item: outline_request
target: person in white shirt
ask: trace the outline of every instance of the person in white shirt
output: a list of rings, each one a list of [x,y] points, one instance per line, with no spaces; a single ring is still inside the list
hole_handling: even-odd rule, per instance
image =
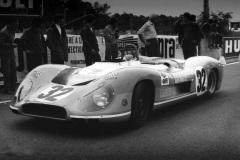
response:
[[[149,16],[149,20],[139,29],[137,33],[138,35],[138,39],[139,47],[141,47],[142,51],[146,52],[142,54],[145,54],[146,56],[153,57],[159,57],[161,56],[160,52],[160,48],[159,43],[157,39],[157,33],[155,28],[157,16],[156,14],[152,14]]]

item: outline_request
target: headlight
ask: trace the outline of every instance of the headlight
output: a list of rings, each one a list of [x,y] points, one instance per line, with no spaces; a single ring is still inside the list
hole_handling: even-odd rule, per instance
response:
[[[109,86],[105,86],[105,87],[99,89],[94,92],[93,97],[94,103],[98,106],[102,108],[104,108],[109,104],[111,103],[114,97],[114,92],[113,88]]]
[[[27,96],[30,91],[32,87],[33,82],[31,82],[33,81],[29,79],[25,79],[22,83],[24,85],[21,85],[18,89],[17,96],[17,100],[20,101]]]

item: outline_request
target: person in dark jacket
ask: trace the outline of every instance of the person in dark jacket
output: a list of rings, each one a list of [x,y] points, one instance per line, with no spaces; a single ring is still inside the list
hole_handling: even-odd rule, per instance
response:
[[[98,44],[93,28],[92,29],[94,22],[95,24],[95,16],[91,15],[88,15],[86,18],[86,24],[82,30],[81,31],[81,37],[83,41],[83,51],[84,53],[86,66],[89,66],[96,62],[102,61],[101,60],[101,58],[99,54],[99,48]]]
[[[200,26],[197,24],[196,19],[196,15],[192,14],[190,16],[190,21],[191,21],[193,26],[193,30],[195,33],[194,32],[196,39],[197,42],[196,43],[197,48],[196,46],[196,52],[195,50],[196,54],[194,55],[200,55],[200,43],[202,38],[203,40],[204,36],[201,29],[200,30]],[[197,53],[197,49],[198,47],[198,51]]]
[[[180,17],[174,24],[174,34],[175,32],[178,36],[178,43],[181,45],[184,33],[183,27],[184,29],[183,15],[180,15]]]
[[[47,32],[47,44],[50,50],[51,54],[51,63],[54,64],[64,64],[64,60],[66,63],[68,60],[68,41],[65,29],[63,27],[64,19],[63,15],[59,15],[61,14],[54,16],[54,22],[51,27]]]
[[[14,43],[15,31],[15,30],[17,26],[17,21],[13,19],[9,19],[6,21],[6,25],[0,32],[0,51],[1,65],[4,81],[4,85],[5,93],[8,94],[13,94],[15,90],[16,81],[17,81],[16,71],[16,67],[14,49],[18,46]]]
[[[213,19],[211,16],[208,21],[209,22],[205,22],[202,26],[201,29],[203,33],[205,38],[207,39],[208,43],[208,47],[211,49],[213,49],[212,40],[211,30],[211,26],[213,23]]]
[[[200,29],[195,23],[191,22],[191,17],[190,13],[186,12],[185,12],[183,16],[184,24],[184,31],[182,43],[182,47],[184,58],[185,59],[187,59],[191,57],[196,56],[196,46],[201,38]]]
[[[20,40],[23,45],[24,51],[26,52],[27,58],[27,68],[28,72],[32,71],[35,68],[45,63],[48,63],[46,62],[47,52],[47,48],[45,39],[41,30],[41,26],[43,22],[42,18],[41,17],[37,17],[32,20],[31,27],[25,30],[20,38]]]

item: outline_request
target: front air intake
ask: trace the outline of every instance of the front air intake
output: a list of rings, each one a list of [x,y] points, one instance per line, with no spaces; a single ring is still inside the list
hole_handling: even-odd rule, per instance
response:
[[[24,104],[21,108],[23,114],[26,115],[38,117],[49,118],[55,119],[66,120],[67,118],[67,111],[63,108],[58,106],[42,104],[28,103],[29,104]]]

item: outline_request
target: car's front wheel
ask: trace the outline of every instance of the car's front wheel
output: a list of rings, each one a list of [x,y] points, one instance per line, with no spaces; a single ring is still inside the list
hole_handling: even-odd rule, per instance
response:
[[[144,125],[145,121],[146,121],[152,106],[150,105],[154,105],[152,103],[152,97],[149,95],[153,95],[151,93],[150,87],[144,82],[140,82],[135,88],[133,92],[132,101],[131,114],[131,118],[130,120],[133,128],[138,128]]]

